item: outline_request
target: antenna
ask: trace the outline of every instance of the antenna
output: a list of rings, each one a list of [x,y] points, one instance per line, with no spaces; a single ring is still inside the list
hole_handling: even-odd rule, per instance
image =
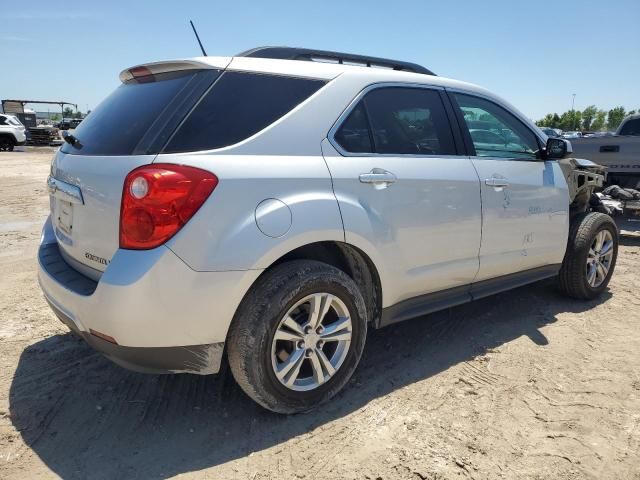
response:
[[[192,21],[190,19],[190,23],[197,40],[201,50],[203,54],[203,56],[207,56],[207,54],[203,46],[196,29]]]

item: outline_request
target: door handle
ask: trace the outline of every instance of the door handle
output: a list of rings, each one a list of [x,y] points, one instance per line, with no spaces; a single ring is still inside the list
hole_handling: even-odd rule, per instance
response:
[[[605,145],[600,147],[599,151],[602,153],[617,153],[621,150],[620,149],[619,145]]]
[[[396,175],[391,172],[385,170],[380,168],[374,168],[368,173],[364,173],[359,175],[359,182],[364,183],[373,184],[374,188],[379,189],[387,188],[390,184],[395,183],[397,179]]]
[[[509,183],[506,179],[493,177],[485,180],[485,184],[492,187],[501,188],[508,187]]]

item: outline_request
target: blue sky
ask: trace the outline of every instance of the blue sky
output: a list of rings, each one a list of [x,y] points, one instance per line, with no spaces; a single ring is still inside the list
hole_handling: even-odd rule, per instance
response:
[[[26,2],[6,2],[0,14],[0,98],[60,99],[79,104],[80,109],[92,108],[118,84],[118,72],[129,66],[155,60],[195,56],[200,53],[187,21],[193,18],[209,55],[230,55],[258,45],[284,45],[328,49],[395,58],[421,63],[438,74],[479,84],[509,100],[534,120],[551,111],[569,110],[574,92],[577,109],[593,104],[608,109],[621,104],[628,109],[640,109],[640,0],[556,1],[411,1],[261,1],[149,1],[57,2],[34,0]]]

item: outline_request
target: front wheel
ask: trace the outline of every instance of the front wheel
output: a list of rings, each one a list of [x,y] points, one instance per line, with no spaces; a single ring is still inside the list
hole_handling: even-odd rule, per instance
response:
[[[353,280],[342,271],[330,265],[315,261],[297,260],[282,264],[263,274],[241,304],[232,323],[228,337],[228,355],[230,367],[236,381],[251,398],[264,407],[277,413],[295,413],[307,411],[328,400],[344,387],[358,365],[364,346],[367,327],[367,310],[361,292]]]
[[[618,248],[618,232],[614,221],[606,214],[594,212],[588,212],[575,217],[571,223],[567,248],[559,276],[560,288],[569,296],[580,299],[591,299],[602,293],[606,288],[612,276],[616,263]]]

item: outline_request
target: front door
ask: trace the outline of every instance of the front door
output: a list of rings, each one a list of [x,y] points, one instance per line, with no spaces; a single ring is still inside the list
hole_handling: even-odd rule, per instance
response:
[[[344,223],[346,242],[359,247],[372,257],[385,280],[383,306],[389,306],[411,297],[459,286],[469,285],[477,273],[480,242],[481,214],[479,181],[471,160],[457,152],[448,116],[439,90],[431,88],[377,85],[362,95],[342,121],[323,143],[323,153],[329,167]]]
[[[480,268],[476,282],[540,267],[561,264],[568,236],[569,204],[567,184],[556,161],[542,160],[540,156],[540,141],[527,125],[501,106],[487,99],[465,94],[452,93],[454,108],[458,108],[471,143],[475,151],[471,159],[480,177],[483,217]]]

